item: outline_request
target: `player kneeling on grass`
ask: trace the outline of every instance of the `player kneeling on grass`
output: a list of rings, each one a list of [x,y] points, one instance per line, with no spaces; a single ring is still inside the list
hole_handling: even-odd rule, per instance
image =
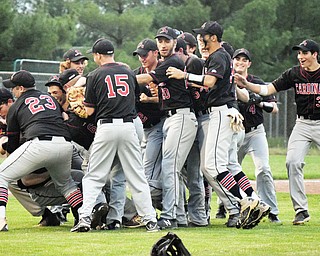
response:
[[[33,76],[28,71],[22,70],[13,74],[11,78],[3,81],[4,86],[8,88],[12,88],[12,93],[17,99],[15,103],[9,109],[6,121],[7,121],[8,142],[5,149],[10,155],[3,162],[0,166],[0,231],[8,231],[6,219],[6,207],[8,200],[8,183],[12,181],[17,180],[31,173],[35,170],[45,167],[48,171],[57,189],[66,199],[69,204],[76,219],[78,218],[78,214],[77,210],[82,204],[82,194],[72,179],[70,172],[73,147],[70,141],[70,135],[63,121],[62,114],[58,103],[54,98],[47,94],[35,89],[35,81]],[[20,134],[27,140],[20,147]]]

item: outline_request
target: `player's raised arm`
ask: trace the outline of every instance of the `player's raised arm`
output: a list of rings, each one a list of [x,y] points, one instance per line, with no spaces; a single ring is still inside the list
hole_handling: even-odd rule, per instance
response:
[[[179,79],[184,79],[188,81],[189,82],[203,86],[211,88],[214,86],[217,80],[218,79],[214,76],[208,75],[199,75],[185,72],[174,67],[169,67],[166,72],[168,78]]]
[[[266,85],[256,84],[250,82],[249,83],[245,77],[237,73],[235,74],[234,75],[234,80],[237,85],[244,87],[260,95],[265,96],[273,94],[277,92],[273,84],[271,83]]]

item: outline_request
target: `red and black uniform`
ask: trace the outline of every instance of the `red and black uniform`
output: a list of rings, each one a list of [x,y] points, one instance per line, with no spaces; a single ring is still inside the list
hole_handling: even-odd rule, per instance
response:
[[[71,137],[69,132],[63,121],[60,105],[53,97],[46,93],[36,90],[28,90],[21,95],[9,109],[7,117],[7,125],[8,143],[7,152],[11,153],[20,146],[20,131],[22,137],[26,139],[27,141],[37,137],[54,136],[59,136],[63,137],[70,142]]]
[[[166,74],[166,70],[170,67],[175,67],[181,70],[185,70],[185,63],[177,56],[174,54],[164,60],[156,69],[150,72],[150,76],[151,75],[155,83],[159,86],[161,90],[161,94],[159,94],[160,105],[161,109],[166,111],[171,110],[182,108],[188,108],[192,109],[193,107],[191,96],[189,91],[184,80],[173,79],[169,79]]]
[[[244,118],[243,123],[246,133],[250,131],[255,128],[256,129],[258,125],[262,124],[264,121],[263,113],[263,109],[255,104],[249,104],[238,101],[238,104],[240,111]],[[257,84],[265,84],[263,80],[262,81],[259,77],[249,74],[248,73],[247,80],[248,81]],[[262,98],[262,102],[276,102],[276,99],[274,95],[269,95],[271,96],[263,96]],[[251,93],[250,91],[249,94]]]
[[[165,111],[161,111],[160,109],[160,105],[159,104],[151,103],[142,103],[138,100],[137,107],[138,115],[143,123],[143,127],[145,128],[149,128],[159,123],[161,119],[165,116]],[[151,94],[149,85],[139,85],[141,93],[145,93],[148,97],[152,97],[152,94]],[[145,69],[142,67],[140,67],[134,70],[134,71],[136,75],[142,74],[146,74],[147,73]],[[159,66],[159,61],[158,64]]]
[[[108,63],[93,71],[88,76],[86,94],[84,102],[86,106],[95,108],[96,120],[111,118],[121,118],[133,121],[132,120],[137,116],[135,105],[132,105],[131,102],[136,102],[137,91],[139,87],[135,76],[134,72],[123,65],[118,63]],[[135,86],[135,89],[130,87]]]
[[[208,89],[204,87],[200,88],[191,86],[189,86],[189,88],[191,92],[193,103],[194,110],[197,117],[200,115],[207,114],[208,112],[205,103],[207,97],[208,91]],[[199,58],[195,57],[189,57],[186,62],[186,69],[188,73],[190,73],[200,75],[202,74],[205,61]]]
[[[297,107],[297,115],[303,117],[307,119],[316,120],[320,120],[320,69],[313,72],[309,72],[299,66],[296,66],[290,69],[289,69],[283,73],[279,78],[272,82],[272,83],[277,91],[288,90],[286,89],[294,88],[295,92],[295,100]]]
[[[213,107],[221,106],[226,104],[230,107],[236,107],[235,93],[235,89],[231,80],[232,69],[231,58],[229,54],[223,48],[219,48],[219,49],[211,54],[205,62],[204,67],[204,74],[208,75],[212,75],[218,78],[217,79],[215,86],[209,90],[206,102],[206,108],[210,107],[215,106]]]

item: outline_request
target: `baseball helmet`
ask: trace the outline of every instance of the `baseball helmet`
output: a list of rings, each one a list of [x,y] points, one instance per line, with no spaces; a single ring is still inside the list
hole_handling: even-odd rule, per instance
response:
[[[175,234],[171,232],[168,232],[165,236],[161,237],[152,247],[152,249],[150,255],[153,256],[191,256],[190,252],[189,252],[183,244],[180,238]]]

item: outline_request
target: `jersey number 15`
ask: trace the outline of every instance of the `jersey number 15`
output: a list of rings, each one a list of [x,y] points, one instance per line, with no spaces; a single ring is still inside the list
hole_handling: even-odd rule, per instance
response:
[[[115,85],[116,90],[114,87],[112,79],[110,75],[106,76],[105,81],[106,84],[108,89],[108,98],[114,98],[116,97],[116,93],[120,95],[121,96],[126,97],[129,93],[129,86],[127,82],[124,80],[128,80],[128,75],[124,74],[116,74],[118,75],[114,75]]]

